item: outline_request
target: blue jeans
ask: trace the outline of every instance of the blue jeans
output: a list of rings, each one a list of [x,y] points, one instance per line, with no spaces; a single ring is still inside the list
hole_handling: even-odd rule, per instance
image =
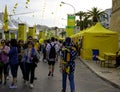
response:
[[[63,72],[62,75],[62,88],[63,92],[67,91],[66,90],[66,85],[67,79],[67,75],[69,79],[71,92],[74,92],[75,90],[74,75],[74,73],[72,72],[69,74],[68,74],[65,72]]]

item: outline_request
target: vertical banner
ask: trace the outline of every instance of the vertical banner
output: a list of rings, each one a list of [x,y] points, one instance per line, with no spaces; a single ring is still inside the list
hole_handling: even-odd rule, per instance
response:
[[[26,25],[24,24],[18,24],[18,40],[21,40],[26,41],[27,36],[26,29]]]
[[[74,27],[72,26],[66,26],[66,34],[67,32],[66,36],[70,36],[74,34]]]
[[[33,29],[34,27],[34,37],[36,37],[36,32],[37,34],[36,30],[37,32],[36,27],[36,25],[34,25]]]
[[[32,36],[34,39],[36,35],[35,28],[34,27],[29,27],[29,29],[28,36]]]
[[[66,31],[66,35],[69,36],[73,35],[74,34],[75,26],[75,16],[73,15],[68,15],[67,18],[67,22]]]
[[[13,33],[11,33],[11,39],[15,39],[15,34]]]
[[[40,31],[39,35],[39,39],[45,39],[45,32],[44,31]]]
[[[6,41],[7,40],[9,40],[9,32],[8,31],[4,33]]]
[[[67,20],[67,26],[75,26],[75,16],[73,15],[69,15],[68,13]]]
[[[8,15],[7,6],[5,6],[4,15],[4,20],[3,27],[5,32],[9,31],[8,30]]]

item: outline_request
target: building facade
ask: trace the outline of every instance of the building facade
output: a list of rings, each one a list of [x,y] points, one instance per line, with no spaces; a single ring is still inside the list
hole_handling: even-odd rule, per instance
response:
[[[106,19],[102,17],[101,18],[101,23],[105,28],[109,29],[110,24],[110,20],[112,11],[111,7],[110,9],[106,9],[104,12],[106,13],[105,17],[108,19]]]
[[[110,30],[117,31],[119,34],[119,41],[120,39],[120,16],[119,18],[120,14],[120,0],[112,0],[112,13],[110,23]]]
[[[110,30],[115,31],[119,33],[119,48],[120,46],[120,16],[119,18],[120,12],[120,0],[112,0],[112,13],[110,23]]]

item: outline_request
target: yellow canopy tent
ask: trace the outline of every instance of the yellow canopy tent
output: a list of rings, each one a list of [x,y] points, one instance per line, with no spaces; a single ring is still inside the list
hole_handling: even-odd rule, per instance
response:
[[[104,52],[110,52],[115,53],[118,49],[118,33],[116,32],[111,31],[106,29],[103,27],[102,27],[100,23],[97,23],[91,30],[85,31],[84,31],[82,39],[82,47],[81,54],[82,58],[90,60],[90,58],[91,60],[93,56],[92,51],[94,49],[98,49],[99,51],[99,55],[103,57],[104,56]]]

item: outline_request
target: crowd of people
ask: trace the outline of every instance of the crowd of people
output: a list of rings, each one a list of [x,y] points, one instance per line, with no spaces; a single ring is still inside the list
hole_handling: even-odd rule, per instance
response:
[[[0,54],[0,85],[4,84],[5,86],[7,82],[7,78],[9,75],[9,70],[11,71],[12,79],[12,81],[9,87],[10,88],[17,88],[17,83],[18,67],[20,67],[22,75],[24,82],[25,85],[29,85],[31,89],[32,88],[34,87],[34,80],[36,79],[35,74],[35,70],[37,66],[37,65],[41,58],[43,62],[48,63],[49,68],[48,73],[48,77],[53,77],[54,75],[54,67],[57,60],[58,62],[58,57],[60,56],[59,62],[60,60],[60,66],[59,66],[62,73],[62,92],[65,92],[66,90],[66,84],[67,76],[68,76],[70,83],[71,92],[74,92],[75,90],[74,77],[75,63],[75,59],[77,52],[76,48],[74,44],[71,40],[72,39],[68,37],[64,42],[60,40],[61,41],[59,41],[53,37],[50,38],[52,39],[46,40],[41,44],[35,39],[33,39],[30,35],[27,40],[27,42],[25,42],[22,40],[17,41],[16,39],[11,39],[10,41],[2,40],[1,39]],[[43,55],[43,57],[40,57],[40,53],[44,54]],[[68,48],[70,50],[67,52]],[[69,55],[66,54],[69,52]],[[66,47],[66,51],[65,49]]]

